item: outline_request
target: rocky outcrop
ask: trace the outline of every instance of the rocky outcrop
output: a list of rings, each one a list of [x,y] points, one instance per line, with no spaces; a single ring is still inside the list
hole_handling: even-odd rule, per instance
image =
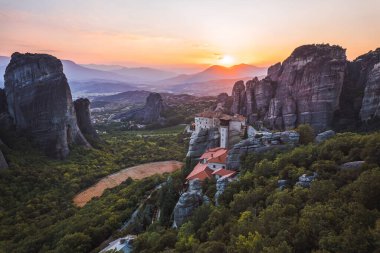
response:
[[[220,145],[220,133],[218,128],[212,128],[208,129],[202,129],[198,132],[193,132],[190,139],[188,153],[187,152],[187,157],[195,158],[199,157],[207,150],[211,148],[219,147]]]
[[[326,141],[326,140],[331,138],[335,136],[336,135],[335,131],[331,130],[328,130],[318,134],[315,139],[316,142],[319,143]]]
[[[93,126],[91,121],[90,106],[90,101],[86,98],[80,98],[74,101],[74,106],[76,114],[77,123],[80,130],[85,136],[88,139],[94,140],[94,141],[99,139],[99,137],[96,132],[96,131]]]
[[[63,72],[63,67],[61,61],[52,56],[44,54],[26,54],[14,53],[4,75],[5,83],[5,90],[7,101],[8,109],[17,130],[21,131],[30,137],[34,143],[50,156],[57,158],[65,158],[69,153],[69,144],[78,144],[90,146],[81,133],[77,124],[74,107],[69,86],[66,78]]]
[[[9,168],[8,167],[8,165],[2,152],[1,151],[0,149],[0,170],[3,169]]]
[[[5,145],[4,144],[0,139],[0,170],[3,169],[4,169],[8,168],[8,164],[1,150],[1,147]]]
[[[222,93],[217,96],[217,104],[215,109],[213,110],[215,111],[225,113],[229,113],[231,110],[232,102],[232,98],[226,93]]]
[[[146,100],[145,106],[143,108],[132,110],[128,112],[116,115],[113,119],[119,119],[123,121],[135,121],[139,123],[145,124],[149,124],[156,123],[162,124],[165,122],[165,118],[162,116],[163,112],[167,109],[167,107],[159,93],[150,93]]]
[[[351,162],[348,162],[343,164],[339,166],[340,169],[344,171],[351,170],[357,170],[362,169],[360,168],[364,165],[365,161],[355,161]]]
[[[204,203],[209,203],[209,199],[204,194],[203,196],[202,191],[201,182],[197,179],[189,181],[189,187],[187,191],[181,195],[174,209],[174,218],[173,227],[178,228],[191,216],[194,210]]]
[[[216,192],[214,197],[215,201],[215,205],[218,206],[219,204],[219,197],[222,195],[226,188],[229,182],[229,179],[227,178],[222,177],[218,179],[216,183]]]
[[[298,145],[299,139],[299,134],[295,131],[285,131],[283,132],[275,132],[277,133],[264,132],[256,135],[245,140],[243,140],[233,146],[233,148],[229,150],[227,158],[227,168],[230,169],[236,170],[240,168],[240,158],[245,155],[253,153],[261,153],[266,152],[273,149],[284,149],[290,146]]]
[[[300,176],[298,182],[297,181],[296,185],[299,186],[306,188],[309,188],[312,182],[317,178],[318,174],[315,172],[311,175],[304,174]]]
[[[239,81],[235,83],[233,87],[232,94],[233,101],[231,111],[234,114],[239,114],[243,115],[246,114],[246,99],[245,86],[243,81]]]
[[[318,133],[333,128],[341,129],[350,126],[356,126],[375,118],[380,118],[380,48],[363,55],[351,62],[346,60],[345,50],[339,46],[331,46],[326,44],[307,45],[296,48],[293,52],[282,64],[278,63],[268,68],[268,76],[261,80],[255,78],[244,85],[242,81],[235,83],[232,93],[233,105],[231,110],[232,114],[238,113],[247,116],[249,124],[254,124],[258,122],[263,122],[265,126],[274,129],[291,129],[301,124],[310,124]]]
[[[360,118],[362,121],[366,121],[376,117],[380,117],[380,47],[376,51],[370,52],[364,56],[358,58],[356,61],[360,63],[366,67],[362,67],[362,72],[369,73],[364,77],[363,77],[365,85],[364,93],[363,97],[362,104],[360,111]]]
[[[380,61],[380,49],[364,54],[360,56],[352,62],[348,62],[345,74],[345,78],[340,98],[340,104],[339,108],[335,113],[334,123],[336,122],[335,127],[341,129],[355,130],[355,127],[359,127],[362,123],[362,121],[366,121],[379,116],[376,112],[379,102],[380,82],[379,75],[380,71],[379,67]]]
[[[12,122],[12,118],[11,118],[9,113],[8,112],[8,108],[7,101],[5,93],[6,92],[2,89],[0,89],[0,132],[3,132],[8,130],[12,128],[13,123]]]

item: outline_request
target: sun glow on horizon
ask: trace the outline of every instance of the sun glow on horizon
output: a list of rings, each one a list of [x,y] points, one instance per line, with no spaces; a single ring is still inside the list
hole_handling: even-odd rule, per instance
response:
[[[219,58],[218,63],[218,64],[226,67],[230,67],[233,66],[235,62],[235,58],[229,55],[223,55],[223,56]]]

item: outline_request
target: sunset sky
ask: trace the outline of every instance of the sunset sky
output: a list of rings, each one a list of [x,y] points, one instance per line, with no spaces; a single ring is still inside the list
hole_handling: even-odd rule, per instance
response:
[[[80,63],[122,64],[128,66],[151,66],[233,64],[244,63],[266,66],[285,59],[294,48],[302,44],[317,43],[339,44],[345,48],[350,59],[380,46],[380,0],[318,0],[313,1],[297,0],[267,0],[263,1],[225,0],[101,0],[0,0],[0,55],[10,56],[15,51],[23,52],[50,53],[62,59],[70,59]]]

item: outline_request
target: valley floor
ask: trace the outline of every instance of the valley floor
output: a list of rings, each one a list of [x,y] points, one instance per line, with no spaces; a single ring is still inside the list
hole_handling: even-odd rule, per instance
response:
[[[164,161],[158,162],[147,163],[127,168],[120,171],[112,174],[105,177],[95,184],[76,195],[73,199],[75,205],[82,207],[94,197],[100,197],[106,189],[115,187],[119,185],[123,182],[130,177],[135,180],[142,179],[157,174],[171,173],[181,168],[184,164],[178,161]]]

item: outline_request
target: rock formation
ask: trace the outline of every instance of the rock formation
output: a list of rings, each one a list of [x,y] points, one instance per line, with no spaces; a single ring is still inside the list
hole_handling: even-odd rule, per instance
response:
[[[239,114],[244,115],[246,112],[246,99],[245,86],[243,81],[239,81],[235,83],[233,87],[232,94],[233,101],[231,111],[234,114]]]
[[[304,174],[299,177],[299,181],[295,184],[298,186],[304,187],[305,188],[309,188],[311,184],[318,176],[319,175],[315,172],[311,175]]]
[[[240,158],[246,154],[255,153],[260,153],[268,151],[274,149],[282,149],[298,144],[299,140],[299,134],[295,131],[286,131],[282,132],[277,132],[275,133],[265,132],[241,141],[233,146],[233,148],[229,150],[227,158],[227,168],[235,170],[240,168]]]
[[[362,105],[360,111],[360,118],[363,122],[371,119],[375,117],[380,117],[380,47],[375,51],[369,53],[359,58],[354,62],[358,62],[362,65],[361,72],[367,72],[367,76],[363,77],[365,85],[363,98]]]
[[[90,101],[86,98],[80,98],[74,101],[74,106],[76,114],[77,123],[80,130],[85,136],[88,139],[94,140],[98,140],[99,138],[92,124],[89,106],[90,106]]]
[[[195,158],[199,157],[207,150],[211,148],[219,147],[220,145],[220,136],[219,129],[217,128],[212,128],[208,129],[202,129],[197,133],[198,132],[193,132],[190,139],[188,153],[187,152],[187,157]]]
[[[229,182],[228,178],[226,178],[222,177],[218,179],[216,183],[216,192],[214,197],[215,201],[215,205],[218,206],[219,204],[219,197],[222,195],[226,188]]]
[[[9,130],[12,126],[13,125],[12,120],[8,112],[7,100],[6,98],[5,91],[2,89],[0,89],[0,132]]]
[[[173,227],[178,228],[190,217],[195,209],[204,203],[209,203],[209,199],[204,194],[203,196],[202,191],[201,182],[197,179],[189,181],[189,187],[187,191],[181,195],[174,209],[174,218]]]
[[[5,83],[5,90],[7,101],[8,109],[17,130],[22,131],[31,138],[34,143],[50,156],[57,158],[65,158],[69,152],[69,144],[74,143],[89,146],[79,129],[77,124],[74,107],[69,86],[66,78],[63,72],[63,67],[61,61],[52,56],[44,54],[26,54],[14,53],[4,75]]]
[[[352,130],[361,125],[361,121],[366,121],[380,115],[376,114],[376,108],[378,108],[379,102],[378,98],[380,90],[380,80],[379,75],[380,71],[379,67],[380,59],[380,48],[360,56],[352,62],[348,62],[345,74],[345,79],[340,98],[340,107],[335,113],[335,117],[334,119],[336,128],[340,128]]]
[[[1,147],[5,145],[3,143],[0,138],[0,170],[3,169],[9,168],[8,167],[8,165],[3,154],[1,150]]]
[[[165,120],[162,114],[166,109],[167,107],[159,93],[150,93],[146,100],[145,106],[142,108],[132,110],[128,112],[116,115],[113,119],[119,119],[123,121],[135,121],[139,123],[145,124],[149,124],[156,123],[163,124]]]
[[[372,119],[380,116],[380,49],[375,50],[361,56],[352,62],[346,61],[345,49],[338,46],[323,45],[307,45],[296,48],[290,56],[282,64],[278,63],[268,68],[268,74],[262,81],[255,78],[244,85],[242,81],[235,83],[232,93],[233,103],[231,112],[247,116],[249,123],[263,122],[265,126],[274,129],[291,129],[300,124],[310,124],[318,133],[328,129],[344,127]]]
[[[0,151],[0,170],[3,169],[9,168],[8,167],[8,165],[3,154],[1,150]]]
[[[365,163],[365,161],[354,161],[352,162],[348,162],[340,165],[339,168],[344,171],[356,170],[360,170]]]
[[[224,113],[229,113],[231,110],[232,102],[233,102],[231,97],[226,93],[220,93],[217,97],[217,102],[216,109],[215,107],[214,111],[218,111]]]
[[[331,130],[326,130],[328,131],[325,131],[321,133],[320,133],[315,137],[315,141],[318,143],[320,143],[335,136],[336,135],[335,131]]]

